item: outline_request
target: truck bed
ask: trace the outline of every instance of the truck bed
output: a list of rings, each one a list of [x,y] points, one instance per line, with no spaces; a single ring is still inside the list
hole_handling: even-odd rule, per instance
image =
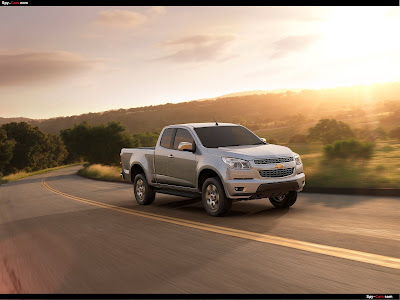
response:
[[[122,148],[125,149],[142,149],[155,150],[155,147],[139,147],[135,148]]]
[[[121,156],[122,168],[125,175],[129,175],[130,171],[129,169],[131,165],[131,161],[136,161],[140,162],[149,171],[148,175],[153,174],[154,168],[154,161],[155,147],[139,147],[135,148],[121,148]]]

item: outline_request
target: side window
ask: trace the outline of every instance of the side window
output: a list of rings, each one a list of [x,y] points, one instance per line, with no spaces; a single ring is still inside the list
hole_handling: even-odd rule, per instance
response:
[[[187,130],[178,128],[176,133],[173,148],[174,150],[178,150],[178,147],[181,142],[189,142],[193,144],[191,145],[194,145],[194,141],[191,134]]]
[[[161,139],[160,144],[162,147],[170,149],[171,148],[171,144],[174,131],[174,128],[169,128],[164,131]]]

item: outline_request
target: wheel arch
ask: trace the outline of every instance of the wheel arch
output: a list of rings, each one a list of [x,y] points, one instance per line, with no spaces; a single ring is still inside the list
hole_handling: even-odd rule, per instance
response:
[[[134,180],[137,174],[143,173],[148,181],[149,181],[147,176],[145,170],[141,164],[137,162],[136,162],[134,163],[133,163],[130,169],[130,172],[131,182],[134,182]]]
[[[202,187],[204,183],[208,178],[215,177],[219,178],[220,181],[225,191],[225,194],[228,195],[226,190],[224,184],[222,177],[217,170],[211,167],[205,167],[200,170],[199,175],[197,181],[197,186],[200,192],[202,191]]]

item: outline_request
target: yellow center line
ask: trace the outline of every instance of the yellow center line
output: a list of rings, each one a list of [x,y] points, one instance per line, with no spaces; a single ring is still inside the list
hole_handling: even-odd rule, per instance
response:
[[[346,259],[386,267],[396,269],[400,269],[400,259],[398,258],[385,256],[364,252],[342,248],[324,245],[275,236],[252,232],[203,223],[150,213],[121,207],[91,200],[67,194],[50,187],[46,182],[46,178],[41,181],[43,186],[53,192],[64,197],[89,204],[108,209],[142,217],[197,229],[226,235],[264,243],[272,244],[310,252]]]

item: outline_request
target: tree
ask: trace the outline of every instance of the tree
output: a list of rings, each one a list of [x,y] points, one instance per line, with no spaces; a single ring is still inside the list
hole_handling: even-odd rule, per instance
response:
[[[298,144],[303,144],[307,143],[307,136],[303,134],[296,134],[292,136],[291,136],[289,140],[289,143],[293,144],[297,143]]]
[[[391,107],[393,108],[388,108],[387,112],[392,112],[388,115],[384,116],[380,118],[380,123],[383,124],[389,125],[392,124],[399,124],[400,122],[400,107]]]
[[[312,141],[319,141],[325,144],[331,143],[337,140],[341,140],[350,138],[355,137],[349,125],[341,121],[338,121],[334,119],[321,119],[316,125],[308,129],[308,138]]]
[[[2,174],[4,171],[5,166],[8,165],[11,160],[13,156],[13,152],[16,142],[12,140],[7,139],[7,135],[5,130],[0,128],[0,173]]]
[[[374,132],[376,139],[385,140],[387,139],[388,135],[386,131],[381,127],[380,126],[378,127],[374,130]]]
[[[367,125],[362,128],[358,128],[354,130],[355,137],[359,139],[359,140],[368,141],[372,142],[376,140],[376,138],[373,130]]]
[[[399,140],[400,140],[400,127],[398,127],[393,129],[392,129],[389,134],[389,135],[391,138],[395,138]]]
[[[111,165],[117,165],[120,159],[119,155],[121,148],[128,147],[134,147],[135,143],[134,138],[124,129],[126,128],[119,123],[109,122],[106,127],[104,124],[94,126],[90,126],[87,122],[83,122],[78,125],[76,125],[72,128],[61,131],[61,136],[70,154],[70,159],[75,158],[81,158],[88,161],[91,164],[97,163]]]
[[[29,171],[33,171],[56,166],[62,164],[63,161],[67,154],[65,147],[59,137],[47,134],[25,122],[16,123],[16,122],[5,124],[1,127],[6,133],[8,139],[16,141],[13,151],[13,155],[10,161],[4,166],[4,170],[7,174],[22,170]]]
[[[84,159],[87,155],[87,139],[89,135],[90,127],[87,121],[84,121],[78,125],[76,125],[72,128],[65,129],[60,131],[60,136],[65,145],[68,152],[68,156],[66,157],[65,162],[70,163],[76,162]]]
[[[134,147],[150,147],[155,146],[159,136],[159,132],[144,132],[146,133],[142,133],[133,135],[134,137]]]
[[[387,138],[387,133],[382,127],[378,127],[374,129],[370,128],[368,125],[364,127],[356,130],[355,135],[356,133],[357,138],[361,140],[373,142],[376,140],[386,140]]]

